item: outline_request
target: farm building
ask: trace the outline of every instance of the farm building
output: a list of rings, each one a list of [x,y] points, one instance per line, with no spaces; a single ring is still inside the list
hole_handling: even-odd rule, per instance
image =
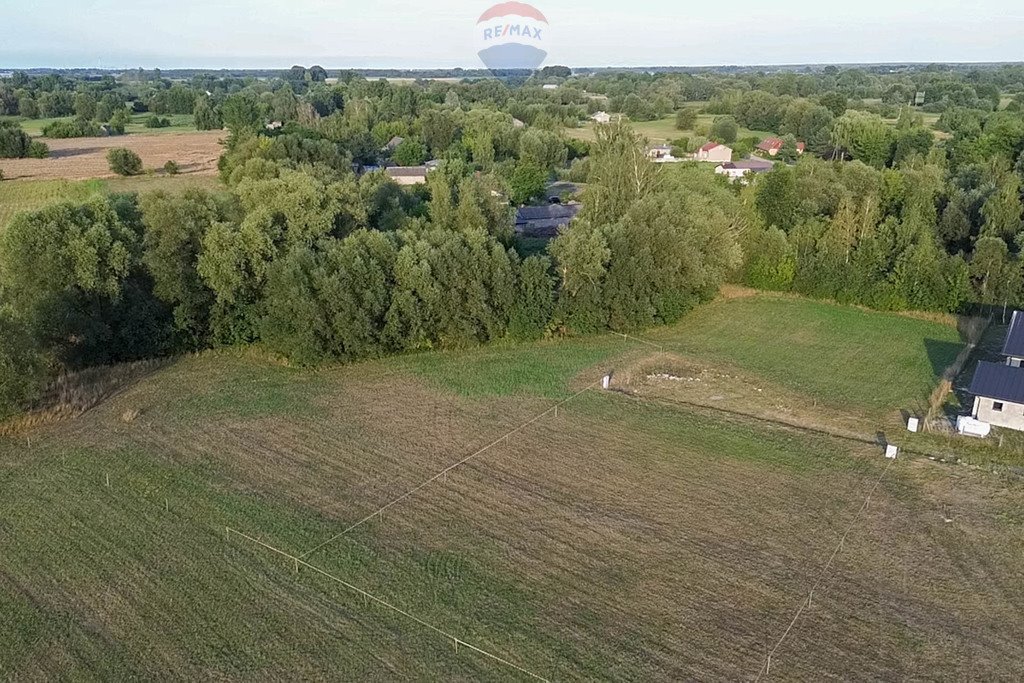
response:
[[[599,111],[589,117],[594,121],[600,124],[606,124],[610,123],[611,119],[611,115],[603,111]]]
[[[727,146],[714,142],[709,142],[697,150],[694,156],[694,160],[704,162],[723,163],[732,161],[733,150]]]
[[[1005,363],[981,361],[976,368],[970,389],[970,393],[975,396],[972,417],[985,423],[1024,432],[1024,347],[1024,314],[1015,310],[1003,348],[1003,355],[1007,357]]]
[[[560,227],[567,225],[573,220],[582,208],[581,204],[553,204],[545,206],[522,207],[517,210],[515,229],[517,234],[526,237],[556,237]]]

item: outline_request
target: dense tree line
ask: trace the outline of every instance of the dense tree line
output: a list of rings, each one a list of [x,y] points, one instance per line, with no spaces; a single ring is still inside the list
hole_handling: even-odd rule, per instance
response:
[[[119,196],[62,204],[15,217],[0,239],[0,413],[27,404],[53,372],[224,345],[259,343],[299,364],[352,360],[423,349],[647,327],[673,321],[715,294],[724,279],[880,308],[961,311],[975,304],[1024,305],[1022,189],[1024,169],[1024,100],[1001,107],[1003,96],[1024,91],[1024,74],[1018,66],[966,71],[924,67],[896,74],[830,68],[814,73],[604,73],[582,76],[557,68],[514,82],[495,79],[402,84],[296,66],[272,80],[199,75],[175,82],[154,71],[92,81],[18,74],[0,83],[0,104],[8,114],[70,116],[47,130],[54,135],[93,134],[101,124],[115,129],[133,112],[191,115],[200,130],[227,129],[226,150],[219,164],[223,190]],[[680,130],[700,128],[699,115],[714,117],[706,132],[744,154],[760,140],[743,129],[775,134],[785,140],[775,169],[746,184],[731,184],[699,164],[657,165],[647,162],[645,142],[622,123],[599,127],[592,145],[567,138],[562,131],[598,109],[627,113],[634,120],[673,115]],[[517,250],[511,207],[542,197],[549,179],[560,177],[586,183],[580,217],[539,253]],[[379,163],[419,164],[437,159],[426,185],[402,189],[373,167]],[[27,136],[15,125],[0,126],[0,148],[25,153]],[[921,109],[941,114],[938,134],[923,121]]]
[[[950,158],[939,148],[909,155],[894,168],[875,168],[859,161],[832,163],[806,156],[793,167],[779,166],[743,192],[761,220],[746,236],[743,280],[755,287],[793,291],[883,309],[959,312],[974,304],[997,306],[1024,306],[1021,253],[1024,246],[1024,210],[1021,191],[1024,173],[1024,135],[1020,135],[1010,150],[1016,157],[995,156],[984,160]],[[978,131],[975,144],[986,134]]]
[[[264,155],[280,138],[241,137],[228,157],[251,145],[261,151],[234,166],[227,191],[189,190],[179,194],[115,195],[82,203],[65,203],[15,217],[0,238],[0,323],[5,329],[0,372],[20,378],[4,384],[4,406],[21,405],[37,391],[50,372],[229,344],[260,343],[300,364],[356,359],[430,348],[466,346],[501,339],[536,339],[550,334],[636,328],[673,319],[709,296],[739,260],[740,203],[729,189],[693,169],[660,172],[644,163],[643,179],[633,175],[646,150],[626,126],[604,132],[595,156],[595,175],[585,219],[557,239],[549,255],[521,256],[514,247],[511,206],[495,189],[495,179],[458,158],[445,161],[423,188],[401,189],[379,172],[356,176],[342,164],[329,165],[296,143]],[[540,164],[551,151],[540,139],[528,145]]]

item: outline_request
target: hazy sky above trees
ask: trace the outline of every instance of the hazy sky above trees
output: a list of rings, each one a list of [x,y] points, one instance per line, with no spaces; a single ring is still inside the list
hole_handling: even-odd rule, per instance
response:
[[[480,67],[473,41],[477,17],[493,3],[462,0],[286,0],[14,0],[5,8],[0,67],[54,66],[131,67],[270,67],[317,63],[330,67]],[[587,65],[691,65],[911,61],[1011,61],[1024,59],[1024,4],[1017,0],[775,0],[734,0],[728,3],[699,1],[541,0],[531,3],[549,18],[549,64]]]

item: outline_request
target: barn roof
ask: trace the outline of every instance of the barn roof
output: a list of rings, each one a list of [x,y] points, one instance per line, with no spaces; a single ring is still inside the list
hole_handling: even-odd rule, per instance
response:
[[[1003,354],[1008,356],[1019,357],[1024,357],[1024,314],[1019,311],[1014,311],[1003,349]]]
[[[970,389],[970,393],[977,396],[1016,403],[1024,404],[1024,368],[1010,366],[1003,364],[982,361],[978,363]]]

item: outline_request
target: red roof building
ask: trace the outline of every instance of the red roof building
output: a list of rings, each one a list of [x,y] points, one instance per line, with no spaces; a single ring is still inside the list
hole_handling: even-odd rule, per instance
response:
[[[785,144],[783,139],[775,137],[767,137],[758,144],[757,149],[772,156],[776,156]],[[806,148],[805,142],[797,142],[797,150],[798,154],[803,154]]]

